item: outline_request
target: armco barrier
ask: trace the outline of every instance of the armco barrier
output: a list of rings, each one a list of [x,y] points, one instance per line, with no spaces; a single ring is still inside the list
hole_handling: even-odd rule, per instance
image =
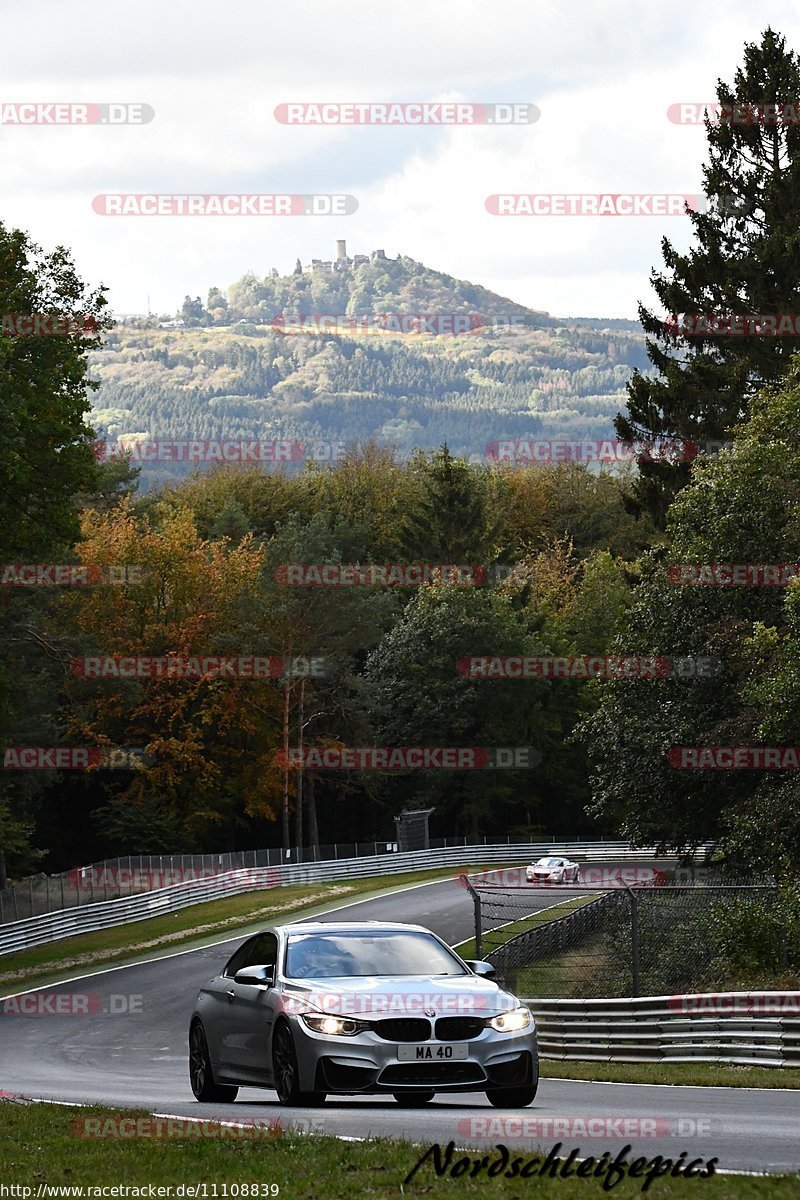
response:
[[[574,1000],[531,999],[525,1001],[536,1017],[541,1057],[562,1060],[669,1062],[703,1061],[775,1067],[800,1066],[800,992],[740,992],[728,993],[612,999]]]
[[[147,919],[202,902],[266,888],[331,881],[336,879],[360,878],[474,864],[528,862],[542,854],[552,852],[552,843],[526,843],[519,845],[480,845],[398,853],[385,856],[258,868],[245,868],[136,895],[40,915],[0,926],[0,955],[88,932]],[[653,849],[632,849],[627,842],[583,843],[560,844],[561,852],[577,861],[647,860],[655,857]]]
[[[380,856],[386,860],[398,853],[398,843],[373,841],[352,844],[333,843],[325,846],[284,851],[279,848],[199,854],[126,856],[76,867],[56,875],[37,874],[17,881],[0,890],[0,925],[87,904],[106,901],[246,868],[282,866]],[[525,842],[518,838],[513,843],[512,853],[556,853],[565,842],[575,846],[575,839],[552,836],[545,841]],[[512,839],[470,838],[432,839],[427,848],[431,851],[479,845],[512,845]],[[577,857],[584,859],[587,850],[592,851],[594,863],[601,864],[607,860],[608,850],[624,844],[615,839],[607,843],[602,839],[577,842]]]
[[[82,865],[51,875],[42,872],[16,880],[0,890],[0,924],[72,907],[158,889],[197,878],[208,877],[239,869],[319,862],[396,854],[401,848],[396,841],[369,840],[352,843],[329,843],[284,850],[280,847],[204,853],[126,855]],[[523,844],[524,838],[464,836],[430,839],[425,848],[432,850],[474,845]],[[556,852],[562,843],[575,840],[570,836],[550,835],[542,846],[542,851]]]

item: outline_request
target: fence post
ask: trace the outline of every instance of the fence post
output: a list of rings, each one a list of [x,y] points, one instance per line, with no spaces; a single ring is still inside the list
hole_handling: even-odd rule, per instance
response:
[[[467,874],[463,874],[459,877],[472,896],[474,905],[475,947],[475,956],[476,960],[481,960],[482,956],[482,930],[481,899],[479,894],[470,882]]]
[[[639,947],[638,924],[638,899],[630,886],[625,882],[625,886],[629,896],[631,907],[631,955],[632,977],[632,997],[638,997],[640,993],[639,982]]]

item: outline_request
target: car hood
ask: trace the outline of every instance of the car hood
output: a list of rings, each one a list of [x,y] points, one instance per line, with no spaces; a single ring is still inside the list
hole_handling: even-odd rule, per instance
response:
[[[462,1016],[491,1016],[519,1005],[517,998],[488,979],[471,975],[442,977],[398,976],[325,978],[317,980],[283,981],[282,990],[286,999],[292,998],[304,1010],[365,1017]]]

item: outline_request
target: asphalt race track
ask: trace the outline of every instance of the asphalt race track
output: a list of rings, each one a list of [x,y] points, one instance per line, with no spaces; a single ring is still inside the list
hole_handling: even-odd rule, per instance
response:
[[[188,1021],[197,989],[225,963],[241,936],[218,944],[137,965],[117,968],[39,990],[42,1014],[26,1016],[3,1011],[0,1021],[0,1090],[32,1097],[142,1107],[157,1113],[232,1120],[273,1120],[351,1137],[378,1136],[405,1137],[425,1147],[434,1141],[489,1148],[503,1141],[515,1155],[562,1140],[565,1154],[578,1145],[584,1156],[616,1152],[629,1142],[633,1155],[698,1158],[719,1157],[718,1169],[787,1172],[800,1171],[800,1094],[796,1091],[609,1084],[543,1079],[535,1104],[524,1110],[494,1110],[480,1093],[437,1098],[422,1110],[402,1109],[392,1101],[372,1097],[331,1099],[318,1109],[281,1109],[272,1091],[243,1088],[235,1105],[195,1103],[186,1074]],[[403,920],[425,925],[454,945],[473,934],[473,910],[470,896],[454,879],[352,904],[314,919]],[[545,1123],[552,1118],[604,1119],[591,1136],[565,1136]],[[55,996],[65,993],[88,1014],[54,1015]],[[629,1137],[625,1132],[624,1119],[651,1122]],[[542,892],[539,907],[555,903],[553,893]],[[576,893],[559,889],[559,901]]]

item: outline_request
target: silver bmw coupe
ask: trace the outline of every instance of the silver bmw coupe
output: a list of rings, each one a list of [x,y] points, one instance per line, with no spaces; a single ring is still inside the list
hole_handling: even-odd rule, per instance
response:
[[[528,1008],[492,980],[493,968],[485,962],[464,961],[438,937],[422,926],[372,922],[331,924],[303,922],[267,929],[248,939],[197,996],[189,1028],[189,1061],[191,1088],[199,1101],[234,1101],[240,1086],[273,1088],[284,1105],[317,1105],[329,1094],[392,1094],[401,1105],[414,1106],[429,1102],[436,1093],[483,1091],[495,1107],[521,1107],[532,1103],[538,1086],[538,1059],[535,1022]]]

